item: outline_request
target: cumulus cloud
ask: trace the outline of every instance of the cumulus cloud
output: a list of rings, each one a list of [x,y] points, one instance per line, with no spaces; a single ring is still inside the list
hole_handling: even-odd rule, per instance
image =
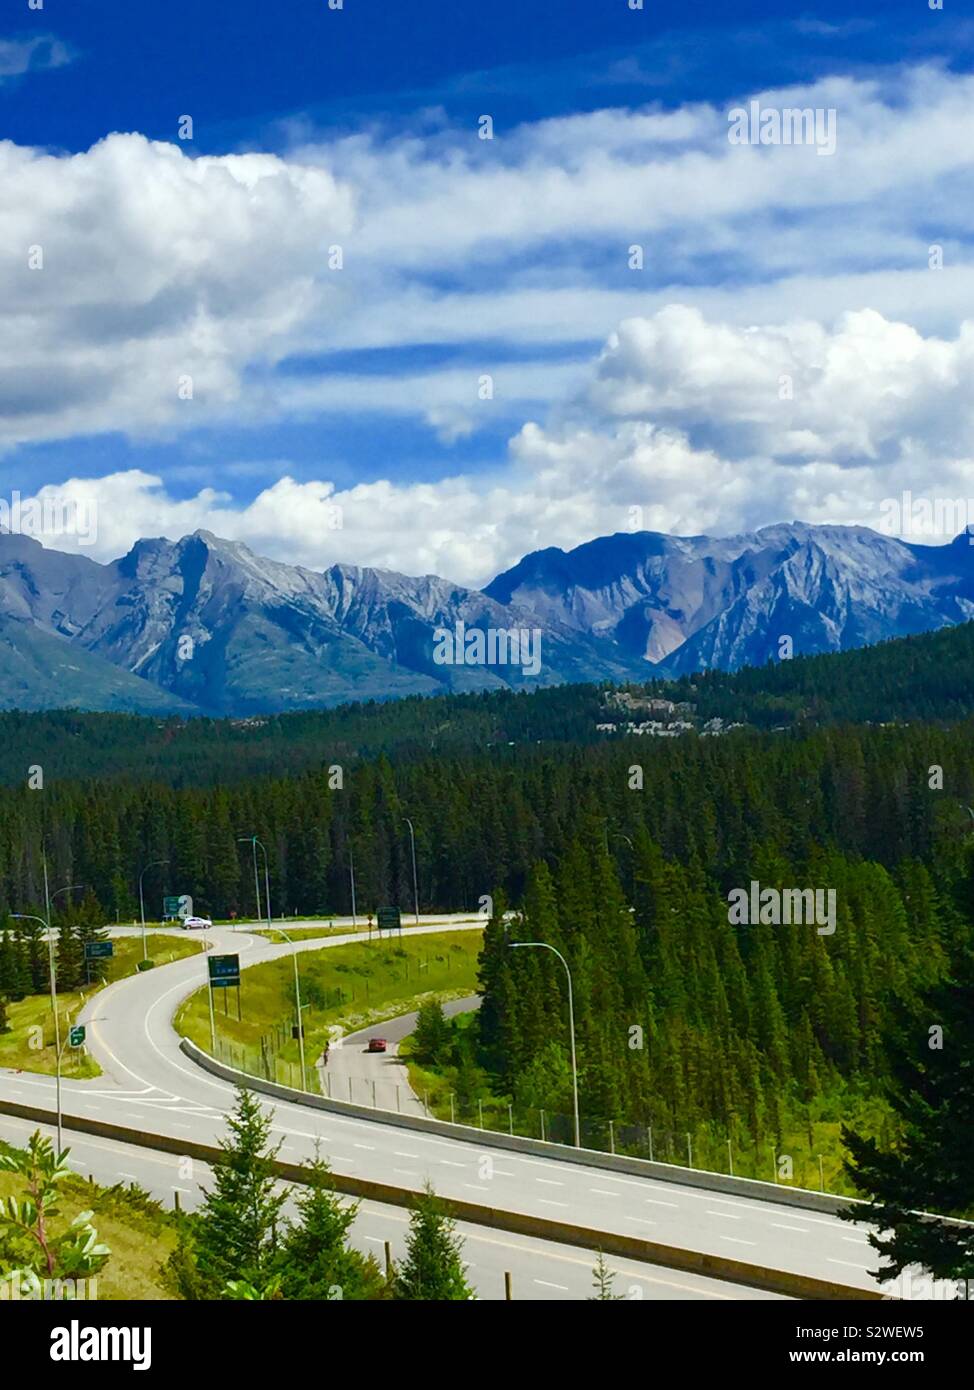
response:
[[[137,469],[66,485],[99,500],[98,555],[117,556],[139,536],[207,528],[277,557],[318,567],[340,559],[481,583],[537,545],[569,545],[634,523],[659,530],[728,532],[782,519],[877,522],[879,501],[901,489],[960,496],[969,472],[974,331],[962,313],[974,290],[967,208],[974,193],[974,149],[966,135],[974,78],[930,67],[757,94],[763,106],[836,107],[837,153],[820,159],[813,148],[731,146],[725,110],[697,102],[678,109],[605,110],[497,130],[493,142],[444,123],[406,134],[379,130],[324,142],[305,133],[286,153],[193,157],[186,148],[119,134],[71,157],[0,144],[0,447],[112,431],[171,436],[206,425],[307,421],[327,413],[415,416],[462,458],[467,436],[499,415],[476,395],[481,372],[495,375],[496,400],[515,422],[509,449],[489,471],[414,485],[373,477],[339,492],[323,464],[318,481],[297,480],[285,464],[250,502],[237,501],[230,467],[194,497],[176,497],[163,479]],[[403,349],[428,343],[459,350],[425,371],[410,357],[393,376],[354,370],[355,349]],[[346,354],[341,373],[313,363],[333,350]],[[630,245],[644,247],[645,270],[628,270]],[[928,269],[931,240],[943,248],[944,271]],[[343,269],[329,268],[329,247],[343,245]]]
[[[911,442],[921,442],[932,455],[965,449],[974,423],[974,323],[964,322],[953,341],[922,337],[910,324],[890,322],[872,309],[845,313],[833,330],[809,319],[775,326],[741,328],[707,321],[699,311],[674,304],[651,318],[629,318],[612,334],[602,354],[590,399],[606,415],[676,421],[695,435],[716,439],[723,450],[737,456],[758,451],[785,459],[880,460]]]
[[[326,267],[329,244],[348,232],[352,218],[352,194],[325,170],[262,154],[190,158],[178,147],[130,135],[112,135],[83,154],[60,156],[0,143],[0,179],[6,192],[0,210],[0,383],[0,444],[117,430],[190,429],[242,405],[244,371],[292,346],[298,326],[331,311]]]

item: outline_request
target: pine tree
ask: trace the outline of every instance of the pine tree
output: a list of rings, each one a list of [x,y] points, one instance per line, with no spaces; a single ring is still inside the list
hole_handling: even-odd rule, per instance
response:
[[[892,1062],[888,1097],[901,1123],[901,1136],[894,1149],[881,1149],[876,1141],[844,1128],[842,1137],[850,1155],[846,1170],[868,1199],[866,1206],[841,1212],[845,1219],[873,1223],[883,1234],[869,1236],[870,1244],[885,1258],[879,1276],[890,1280],[915,1263],[939,1279],[964,1280],[965,1296],[974,1295],[974,1227],[968,1224],[953,1225],[918,1213],[935,1212],[944,1216],[969,1217],[974,1207],[974,1153],[970,1141],[974,1119],[974,1028],[974,952],[964,949],[947,981],[931,990],[923,1005],[891,1023],[888,1050]]]
[[[465,1301],[476,1297],[465,1278],[465,1267],[462,1260],[462,1241],[456,1233],[454,1224],[446,1215],[431,1187],[427,1186],[425,1195],[417,1199],[410,1221],[405,1262],[396,1272],[394,1280],[394,1297],[399,1300],[422,1301]]]
[[[384,1279],[374,1259],[363,1255],[348,1245],[348,1237],[358,1211],[358,1203],[344,1207],[332,1187],[329,1166],[316,1155],[315,1160],[306,1167],[308,1186],[300,1189],[296,1201],[299,1219],[289,1227],[275,1264],[277,1283],[282,1298],[298,1300],[361,1300],[383,1297]]]
[[[442,1005],[437,998],[421,1003],[413,1036],[417,1060],[434,1065],[441,1065],[445,1060],[450,1038],[450,1029],[444,1014]]]
[[[241,1086],[236,1093],[235,1109],[228,1120],[230,1135],[219,1144],[224,1155],[214,1168],[215,1188],[204,1191],[204,1202],[196,1219],[192,1254],[195,1279],[184,1279],[184,1296],[212,1299],[221,1298],[232,1279],[262,1288],[271,1274],[278,1247],[277,1225],[288,1193],[275,1191],[277,1181],[273,1165],[278,1149],[267,1149],[273,1116],[266,1114],[253,1094]]]
[[[599,1249],[597,1262],[593,1269],[593,1286],[597,1292],[588,1301],[624,1301],[622,1295],[618,1295],[613,1292],[615,1273],[609,1269],[605,1262],[604,1252]]]

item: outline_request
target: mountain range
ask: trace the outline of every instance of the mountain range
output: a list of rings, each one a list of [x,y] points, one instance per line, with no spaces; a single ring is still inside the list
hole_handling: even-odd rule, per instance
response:
[[[140,539],[126,556],[107,564],[48,548],[23,535],[0,533],[0,708],[59,708],[241,716],[416,694],[546,686],[568,682],[641,680],[766,663],[781,656],[781,638],[790,637],[795,655],[844,650],[974,619],[974,545],[966,532],[944,547],[911,544],[861,527],[819,526],[795,522],[729,538],[679,537],[647,532],[605,536],[566,552],[552,547],[528,555],[480,591],[433,576],[413,578],[392,571],[335,564],[320,572],[259,557],[245,546],[199,531],[180,540]],[[448,631],[454,658],[477,633],[487,630],[541,632],[541,668],[532,676],[519,665],[445,660],[441,634]]]

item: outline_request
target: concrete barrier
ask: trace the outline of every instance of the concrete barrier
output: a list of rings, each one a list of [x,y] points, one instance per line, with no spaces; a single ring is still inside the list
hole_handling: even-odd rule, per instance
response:
[[[586,1249],[804,1300],[886,1301],[886,1296],[878,1291],[849,1286],[788,1271],[774,1270],[716,1255],[669,1246],[618,1233],[608,1232],[451,1198],[443,1201],[454,1220]],[[65,1129],[193,1159],[212,1165],[221,1162],[224,1152],[215,1146],[146,1131],[138,1131],[88,1117],[62,1114],[62,1124]],[[412,1207],[418,1194],[413,1190],[345,1174],[331,1174],[331,1182],[338,1192],[383,1204]],[[0,1099],[0,1112],[39,1124],[54,1125],[58,1120],[55,1112]],[[274,1168],[279,1177],[288,1182],[307,1182],[307,1170],[300,1166],[275,1159]]]
[[[863,1202],[859,1199],[715,1173],[564,1145],[420,1116],[404,1114],[318,1096],[241,1072],[212,1057],[185,1037],[179,1045],[186,1056],[208,1072],[235,1085],[242,1085],[280,1100],[341,1115],[462,1140],[467,1142],[635,1176],[831,1214]]]

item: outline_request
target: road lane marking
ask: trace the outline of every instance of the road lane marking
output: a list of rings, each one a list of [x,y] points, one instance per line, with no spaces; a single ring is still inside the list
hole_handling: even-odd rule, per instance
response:
[[[564,1286],[550,1281],[535,1278],[531,1281],[537,1285],[561,1291],[569,1291],[568,1286]]]
[[[725,1241],[750,1246],[755,1246],[758,1242],[724,1236],[720,1236],[719,1238]]]

